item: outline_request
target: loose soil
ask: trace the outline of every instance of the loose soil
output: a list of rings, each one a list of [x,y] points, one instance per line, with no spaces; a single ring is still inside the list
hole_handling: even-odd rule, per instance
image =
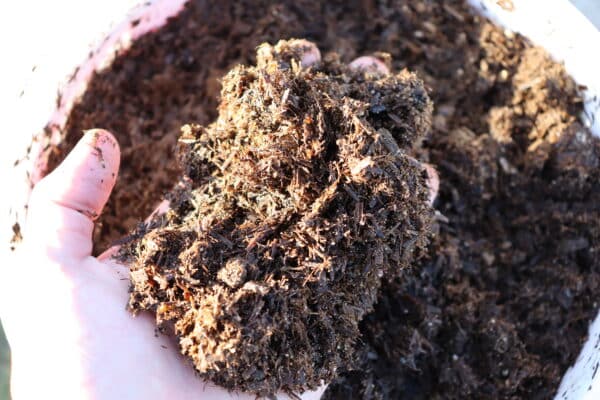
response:
[[[433,213],[429,200],[426,168],[410,155],[430,128],[432,105],[420,80],[406,70],[396,75],[353,70],[337,61],[334,55],[310,68],[300,66],[306,42],[294,40],[259,46],[256,67],[237,66],[223,78],[218,120],[208,126],[184,125],[179,141],[181,165],[184,173],[179,185],[169,196],[171,206],[166,215],[157,215],[133,234],[133,240],[122,247],[120,254],[131,270],[132,289],[129,305],[132,312],[152,311],[160,330],[169,331],[173,328],[183,354],[191,358],[199,374],[229,389],[249,391],[264,397],[278,392],[299,393],[333,380],[337,371],[354,367],[354,346],[360,334],[358,325],[366,313],[372,312],[382,280],[390,281],[425,253]]]
[[[238,63],[255,64],[255,48],[262,42],[276,43],[280,38],[303,37],[315,42],[323,52],[336,51],[343,62],[379,50],[392,54],[392,69],[410,68],[423,80],[434,103],[433,125],[416,156],[435,165],[441,176],[434,236],[426,257],[413,268],[401,270],[395,279],[385,279],[374,310],[361,321],[356,370],[340,372],[324,396],[329,399],[460,399],[464,398],[551,399],[565,370],[573,363],[586,336],[588,323],[598,310],[597,297],[600,288],[599,237],[600,200],[599,169],[600,145],[576,120],[583,106],[576,87],[561,65],[554,63],[543,50],[471,13],[464,1],[391,1],[384,4],[372,1],[280,1],[223,1],[213,5],[197,0],[162,29],[141,39],[106,71],[95,76],[81,102],[76,105],[64,131],[65,145],[52,149],[54,166],[87,128],[102,127],[114,131],[123,147],[122,173],[113,196],[94,233],[97,252],[129,232],[148,215],[179,177],[174,148],[182,125],[192,122],[206,126],[217,117],[220,85],[219,78]]]

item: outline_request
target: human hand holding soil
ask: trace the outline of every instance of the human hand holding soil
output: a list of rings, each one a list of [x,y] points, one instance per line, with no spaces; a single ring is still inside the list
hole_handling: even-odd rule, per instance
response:
[[[177,345],[165,336],[154,334],[154,318],[144,313],[133,319],[123,306],[129,285],[127,268],[117,263],[107,255],[91,258],[93,221],[100,213],[116,180],[119,164],[119,149],[115,139],[106,131],[96,130],[88,132],[59,168],[38,184],[32,194],[24,242],[20,250],[20,268],[10,271],[11,276],[4,282],[28,282],[28,288],[6,288],[7,299],[20,305],[5,313],[4,322],[13,350],[13,392],[16,398],[34,398],[56,394],[68,398],[197,398],[200,392],[205,399],[227,398],[228,392],[198,379],[173,348]],[[357,68],[386,68],[374,58],[361,58],[350,64]],[[319,60],[318,49],[307,50],[306,66]],[[18,317],[17,309],[40,310],[29,318]],[[437,183],[430,183],[430,200],[434,197]],[[306,394],[303,398],[319,398],[320,392]],[[437,179],[430,168],[431,182]],[[27,270],[27,279],[22,275]]]
[[[2,305],[12,304],[3,312],[3,321],[12,349],[12,390],[14,399],[43,398],[154,399],[175,398],[230,399],[227,391],[200,380],[173,349],[176,345],[166,336],[154,334],[154,319],[147,315],[132,316],[124,307],[128,289],[127,269],[106,256],[97,258],[91,256],[93,220],[99,215],[113,188],[119,169],[119,147],[113,136],[106,131],[94,130],[86,133],[75,148],[58,168],[37,185],[32,193],[24,242],[18,251],[19,267],[8,271],[2,282],[12,284],[4,288]],[[320,394],[308,393],[303,399],[318,398]],[[250,395],[238,395],[242,399],[255,399]],[[13,282],[27,282],[24,286],[16,286]]]

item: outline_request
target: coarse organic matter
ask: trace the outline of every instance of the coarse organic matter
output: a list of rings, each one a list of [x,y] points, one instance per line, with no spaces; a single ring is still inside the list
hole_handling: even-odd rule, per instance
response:
[[[236,66],[224,77],[218,119],[206,127],[194,124],[184,125],[179,142],[183,179],[170,196],[170,211],[141,226],[121,252],[131,265],[132,290],[129,305],[134,312],[152,311],[161,330],[177,335],[181,352],[191,359],[199,374],[225,387],[268,395],[281,390],[292,393],[316,388],[352,366],[361,318],[373,309],[382,280],[391,280],[425,253],[433,213],[430,204],[426,169],[412,155],[430,125],[432,105],[421,81],[406,69],[395,75],[353,69],[339,62],[335,54],[308,69],[301,64],[301,47],[298,40],[258,47],[256,67]]]

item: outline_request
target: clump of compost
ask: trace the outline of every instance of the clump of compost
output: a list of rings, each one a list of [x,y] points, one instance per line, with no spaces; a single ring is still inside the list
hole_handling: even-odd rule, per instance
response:
[[[208,126],[184,125],[178,145],[183,174],[178,187],[170,194],[171,210],[140,228],[125,249],[131,263],[131,293],[129,305],[134,312],[154,311],[159,329],[176,334],[182,354],[190,358],[199,374],[224,387],[268,395],[280,390],[293,393],[316,388],[353,364],[355,345],[360,337],[359,322],[373,309],[382,281],[390,281],[426,252],[432,214],[428,200],[427,171],[413,156],[430,125],[432,105],[420,79],[406,70],[394,75],[352,70],[331,54],[312,68],[301,67],[302,48],[297,41],[281,41],[275,46],[264,44],[258,48],[256,66],[236,66],[223,79],[218,119]]]

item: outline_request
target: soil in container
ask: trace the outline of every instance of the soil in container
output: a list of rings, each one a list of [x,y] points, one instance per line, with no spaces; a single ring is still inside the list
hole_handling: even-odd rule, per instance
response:
[[[141,39],[107,70],[95,76],[82,100],[76,105],[63,132],[65,140],[61,148],[52,148],[54,164],[62,158],[87,127],[102,127],[114,131],[123,147],[122,175],[94,236],[97,252],[125,235],[151,212],[161,196],[169,191],[179,175],[174,151],[181,125],[193,122],[206,125],[215,120],[221,85],[218,79],[238,63],[255,64],[255,47],[264,42],[274,43],[283,38],[304,37],[317,43],[323,53],[335,51],[343,62],[380,50],[392,55],[392,70],[414,70],[424,82],[435,105],[431,128],[416,156],[435,165],[441,177],[433,239],[426,257],[414,268],[402,270],[399,277],[385,282],[374,309],[360,324],[358,364],[354,370],[343,372],[329,388],[325,398],[425,399],[440,398],[508,398],[551,399],[564,372],[575,359],[586,336],[588,323],[598,310],[597,295],[600,286],[599,237],[600,200],[599,169],[600,145],[577,120],[583,106],[577,87],[561,65],[552,61],[545,51],[473,14],[464,1],[342,1],[224,2],[214,5],[194,0],[162,29]]]

